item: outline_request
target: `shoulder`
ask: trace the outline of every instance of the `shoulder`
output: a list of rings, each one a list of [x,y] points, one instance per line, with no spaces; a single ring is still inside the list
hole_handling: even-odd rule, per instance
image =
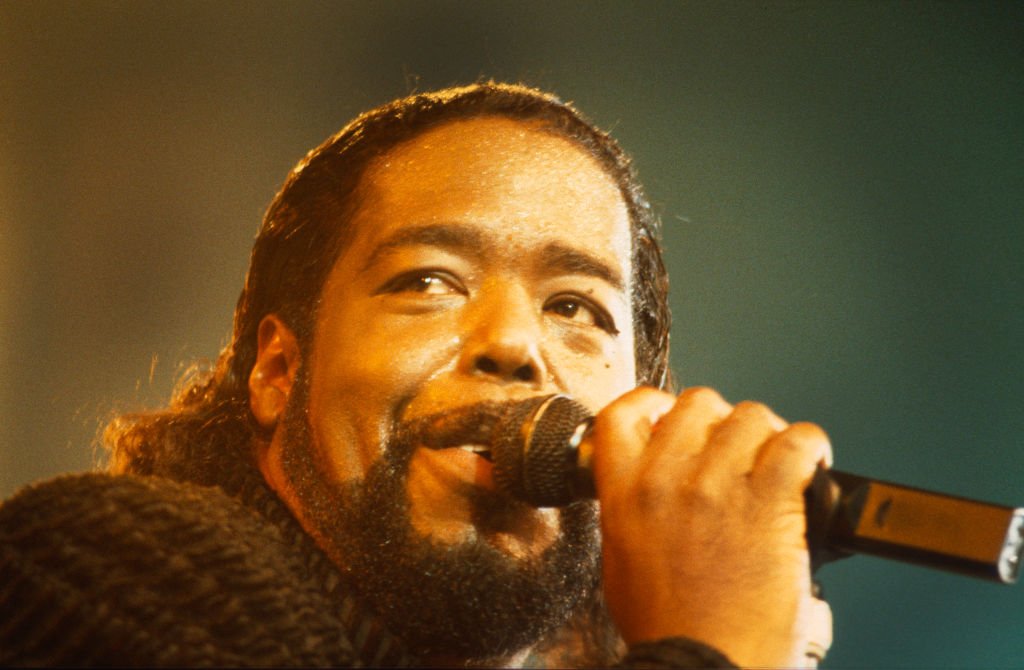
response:
[[[0,505],[0,535],[10,539],[30,535],[37,541],[49,536],[82,536],[79,541],[90,543],[112,541],[116,544],[144,541],[143,535],[173,535],[180,531],[188,533],[188,529],[179,527],[194,523],[204,530],[213,525],[227,531],[247,531],[259,534],[272,533],[273,528],[264,523],[251,511],[219,490],[155,477],[89,473],[63,476],[27,486]]]
[[[9,499],[0,503],[0,518],[6,518],[16,514],[42,517],[56,515],[58,521],[62,514],[74,512],[80,522],[98,521],[105,516],[135,513],[146,515],[154,511],[159,515],[174,512],[166,507],[161,513],[151,506],[173,501],[184,514],[197,507],[225,505],[229,507],[238,504],[218,490],[156,477],[131,475],[116,475],[98,472],[65,475],[25,486]]]
[[[342,629],[332,616],[324,592],[306,578],[303,559],[272,524],[218,490],[149,477],[119,476],[95,473],[62,477],[27,487],[0,506],[0,647],[15,645],[21,655],[1,660],[54,663],[63,661],[126,664],[193,665],[302,664],[345,661],[324,654],[344,648]]]
[[[20,548],[24,557],[46,568],[59,568],[65,561],[94,562],[99,567],[131,557],[131,566],[139,571],[185,567],[184,561],[197,567],[213,560],[242,560],[247,564],[260,561],[264,557],[278,564],[285,547],[277,529],[264,521],[254,512],[217,489],[197,486],[154,477],[91,473],[65,476],[26,487],[0,506],[0,544]]]

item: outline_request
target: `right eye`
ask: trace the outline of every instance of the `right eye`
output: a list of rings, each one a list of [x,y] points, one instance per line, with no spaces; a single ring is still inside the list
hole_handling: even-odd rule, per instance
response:
[[[404,273],[388,281],[378,289],[377,294],[388,293],[394,294],[403,293],[413,293],[436,296],[459,294],[464,294],[465,290],[457,280],[449,273],[436,270],[417,270]]]

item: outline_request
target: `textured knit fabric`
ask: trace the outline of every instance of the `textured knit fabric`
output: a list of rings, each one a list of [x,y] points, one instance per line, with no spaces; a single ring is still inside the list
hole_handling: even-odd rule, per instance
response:
[[[0,506],[0,665],[79,665],[246,666],[358,665],[355,636],[369,634],[371,626],[353,619],[353,604],[338,596],[338,575],[300,530],[291,533],[216,490],[151,478],[92,474],[65,477],[28,488]],[[390,665],[402,658],[387,657]]]
[[[260,483],[249,481],[232,488],[239,499],[230,498],[220,490],[146,477],[89,474],[67,476],[28,487],[0,506],[0,666],[59,665],[146,666],[336,666],[400,667],[415,664],[400,642],[358,606],[340,573],[275,496]],[[622,665],[628,667],[736,667],[713,649],[692,641],[672,639],[640,645],[630,650]]]

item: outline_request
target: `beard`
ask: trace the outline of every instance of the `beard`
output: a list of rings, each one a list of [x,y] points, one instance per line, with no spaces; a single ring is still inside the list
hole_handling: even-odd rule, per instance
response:
[[[451,411],[396,425],[378,460],[368,469],[363,480],[340,482],[320,462],[307,414],[308,383],[301,371],[285,412],[282,466],[307,521],[329,555],[336,561],[363,604],[376,613],[391,632],[401,638],[411,652],[424,656],[439,655],[468,659],[473,664],[484,664],[538,643],[571,620],[589,610],[598,587],[600,564],[596,505],[590,502],[577,502],[559,511],[560,536],[540,554],[517,558],[501,551],[485,539],[514,527],[517,520],[534,509],[499,492],[476,490],[471,501],[476,538],[448,545],[419,534],[411,524],[406,484],[412,454],[428,432],[451,418]],[[457,410],[462,422],[484,424],[502,411],[506,404],[485,403]]]

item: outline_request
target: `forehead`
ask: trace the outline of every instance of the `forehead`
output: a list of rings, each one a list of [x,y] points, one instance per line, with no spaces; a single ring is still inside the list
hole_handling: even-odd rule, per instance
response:
[[[483,117],[450,122],[426,131],[388,151],[370,163],[360,183],[355,240],[368,244],[394,233],[396,228],[443,223],[467,223],[500,235],[510,248],[528,245],[544,238],[569,239],[622,266],[623,276],[628,276],[630,233],[628,210],[616,183],[589,153],[573,142],[530,123],[499,117]]]

